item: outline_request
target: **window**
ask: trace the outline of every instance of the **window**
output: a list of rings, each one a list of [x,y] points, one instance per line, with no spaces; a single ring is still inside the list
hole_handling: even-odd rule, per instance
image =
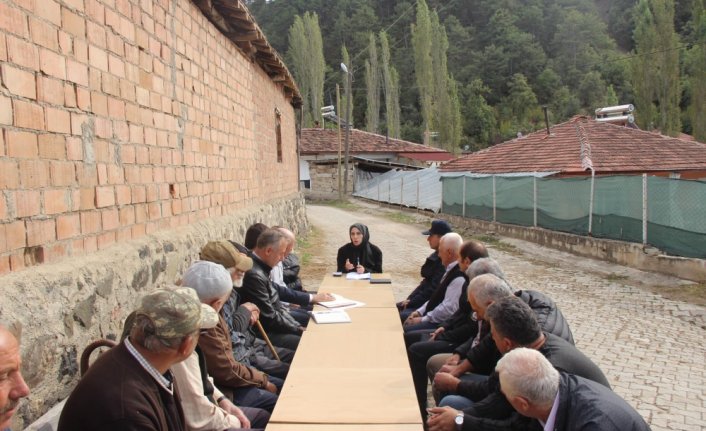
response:
[[[281,113],[279,109],[275,107],[275,130],[276,134],[277,156],[277,162],[282,163],[283,156],[282,155],[282,148],[281,125]]]

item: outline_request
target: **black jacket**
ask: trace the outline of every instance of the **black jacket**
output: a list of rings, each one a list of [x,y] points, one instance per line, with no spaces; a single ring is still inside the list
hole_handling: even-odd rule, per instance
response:
[[[559,401],[554,427],[554,431],[650,431],[650,427],[645,422],[643,418],[623,399],[606,387],[588,379],[560,371]],[[498,420],[478,417],[465,413],[464,418],[463,430],[483,431],[500,430],[521,430],[542,431],[543,427],[537,420],[524,417],[515,412],[508,419]]]
[[[276,290],[272,288],[269,276],[271,268],[261,260],[253,253],[251,256],[253,261],[253,265],[252,269],[246,272],[243,281],[243,286],[240,290],[243,302],[251,302],[258,306],[260,310],[260,320],[264,328],[268,331],[280,333],[285,333],[300,334],[298,322],[291,316],[286,308],[282,303]]]
[[[345,262],[347,258],[354,266],[358,263],[364,266],[365,272],[376,273],[382,273],[382,252],[378,247],[371,243],[368,243],[370,250],[369,254],[365,251],[367,247],[355,247],[352,243],[348,243],[339,248],[337,256],[337,271],[342,272],[352,272],[345,269]]]
[[[515,295],[527,303],[535,313],[539,324],[543,331],[553,334],[565,339],[569,343],[574,344],[572,333],[564,316],[551,298],[541,292],[530,290],[518,290]],[[501,356],[489,334],[483,337],[478,345],[472,348],[470,339],[453,351],[460,354],[462,358],[467,358],[473,365],[474,372],[481,374],[491,374],[497,362]]]
[[[461,294],[459,298],[459,306],[457,310],[451,317],[441,324],[444,328],[444,332],[439,335],[436,339],[440,341],[447,341],[457,345],[467,340],[471,340],[475,338],[479,328],[478,322],[473,315],[474,311],[471,306],[467,298],[467,290],[469,282],[467,281],[463,285]]]
[[[421,272],[422,279],[420,283],[407,298],[410,301],[406,308],[414,309],[418,308],[430,299],[431,295],[439,284],[446,270],[442,263],[437,251],[435,251],[427,257],[424,263],[421,267]]]
[[[283,260],[283,278],[286,285],[290,288],[297,291],[302,291],[303,289],[302,283],[299,277],[300,267],[300,263],[298,258],[295,254],[291,253]]]

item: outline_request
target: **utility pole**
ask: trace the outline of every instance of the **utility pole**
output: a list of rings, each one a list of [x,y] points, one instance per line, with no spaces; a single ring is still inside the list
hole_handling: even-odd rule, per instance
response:
[[[338,189],[339,201],[342,201],[343,197],[342,182],[341,159],[341,150],[342,146],[341,135],[341,123],[340,116],[337,122],[338,126],[338,158],[337,162],[338,172]],[[340,114],[340,89],[338,84],[336,84],[336,112]]]
[[[344,191],[347,195],[348,187],[349,163],[350,127],[351,129],[350,120],[351,108],[352,102],[351,97],[352,77],[352,73],[344,63],[341,63],[341,69],[347,76],[345,94],[346,92],[346,125],[345,148],[344,188]]]

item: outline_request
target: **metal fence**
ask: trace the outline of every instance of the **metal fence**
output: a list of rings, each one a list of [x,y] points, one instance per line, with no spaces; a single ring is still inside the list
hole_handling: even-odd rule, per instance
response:
[[[440,180],[440,175],[437,168],[428,168],[423,170],[413,171],[392,170],[382,174],[378,174],[357,170],[355,186],[353,195],[377,201],[440,212],[442,197],[442,184]]]
[[[503,177],[499,176],[475,177],[464,176],[442,177],[443,189],[442,212],[460,216],[504,223],[536,227],[596,237],[635,242],[654,246],[670,254],[689,257],[706,258],[706,182],[674,179],[643,175],[639,176],[609,176],[574,178]]]

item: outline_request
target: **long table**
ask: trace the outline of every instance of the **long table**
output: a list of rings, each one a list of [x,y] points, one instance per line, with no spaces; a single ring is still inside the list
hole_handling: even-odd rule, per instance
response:
[[[366,280],[347,280],[343,277],[325,276],[318,291],[339,294],[347,298],[363,302],[365,306],[346,310],[353,322],[340,324],[317,324],[311,321],[303,335],[268,426],[267,431],[324,431],[350,431],[362,429],[376,431],[418,431],[423,428],[405,349],[402,327],[390,284],[371,284]],[[377,276],[390,278],[385,274]]]

